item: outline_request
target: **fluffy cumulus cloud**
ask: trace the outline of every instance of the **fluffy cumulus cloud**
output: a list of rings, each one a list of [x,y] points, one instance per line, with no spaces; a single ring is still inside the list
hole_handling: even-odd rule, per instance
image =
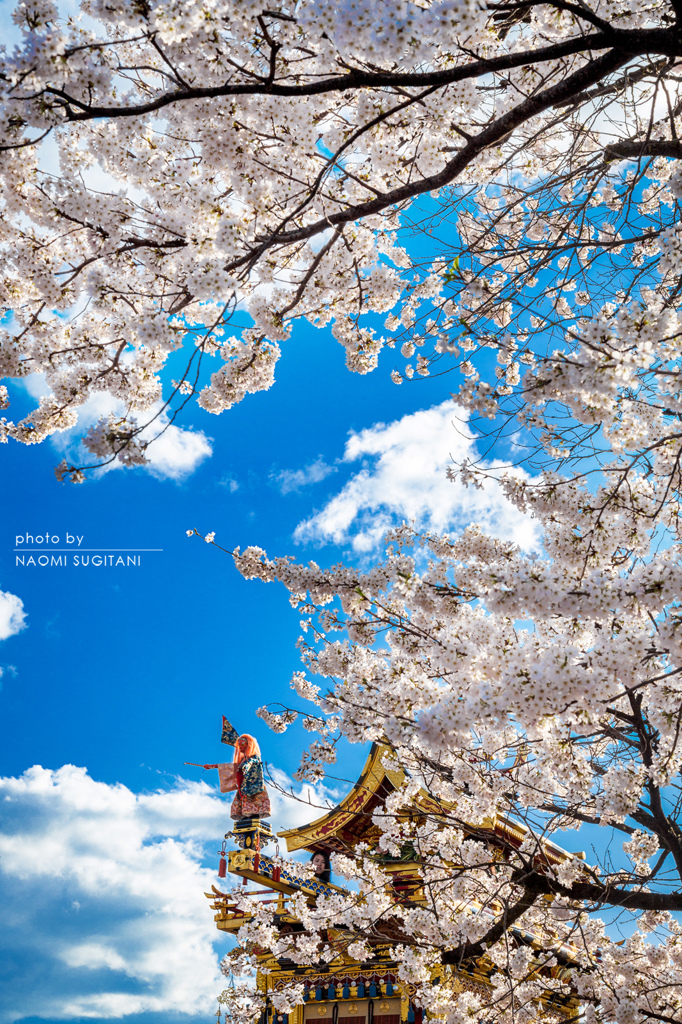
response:
[[[167,416],[164,412],[156,422],[154,433],[158,432],[159,428],[165,428],[163,433],[148,450],[149,461],[147,465],[148,470],[155,476],[179,481],[190,475],[212,452],[210,441],[202,431],[183,429],[169,423]],[[151,431],[147,430],[141,436],[149,435],[153,436]]]
[[[511,506],[494,480],[488,481],[481,490],[448,480],[446,468],[467,458],[477,459],[475,439],[467,425],[467,413],[451,401],[411,414],[388,424],[381,423],[351,435],[345,447],[343,462],[363,464],[323,508],[296,528],[296,541],[331,542],[351,546],[358,552],[368,551],[379,545],[388,527],[405,520],[414,520],[419,527],[439,531],[462,529],[471,523],[478,523],[488,532],[504,539],[512,539],[528,551],[539,546],[538,527],[532,520]],[[483,463],[494,470],[496,463]]]
[[[146,453],[148,460],[144,468],[158,478],[164,478],[180,481],[190,475],[212,452],[210,441],[203,432],[180,428],[171,423],[166,412],[155,407],[141,415],[146,419],[157,418],[139,434],[141,440],[154,440]],[[57,448],[69,453],[75,464],[93,462],[93,456],[81,448],[77,453],[73,452],[76,440],[87,428],[109,414],[122,415],[125,407],[110,396],[103,393],[87,400],[79,411],[78,423],[74,429],[53,437],[53,442]],[[103,467],[100,472],[123,468],[122,463],[116,460]]]
[[[231,941],[216,931],[210,905],[203,894],[216,882],[217,848],[230,819],[227,803],[210,784],[178,782],[167,790],[138,794],[123,786],[94,781],[84,768],[67,765],[52,771],[35,765],[18,778],[0,778],[0,958],[3,978],[0,1023],[5,1024],[31,1016],[62,1020],[112,1018],[154,1013],[183,1014],[207,1019],[224,984],[217,962]],[[290,827],[319,815],[306,804],[289,800],[273,789],[273,817],[278,827]],[[275,772],[276,781],[285,791],[291,783],[283,773]]]
[[[138,415],[142,421],[156,419],[139,435],[142,440],[156,439],[147,452],[148,461],[143,468],[159,478],[181,481],[191,474],[212,452],[210,440],[202,431],[180,428],[171,423],[167,412],[158,405]],[[79,408],[77,424],[71,429],[52,435],[52,444],[69,461],[75,465],[90,464],[99,460],[79,444],[80,437],[87,429],[109,415],[122,416],[125,411],[125,405],[108,394],[103,392],[92,396]],[[35,399],[48,393],[44,375],[35,374],[24,379],[23,386]],[[116,460],[104,466],[100,473],[123,468],[122,462]]]
[[[0,591],[0,640],[4,640],[19,632],[25,625],[26,614],[24,608],[22,600],[17,596],[9,592],[4,591]]]
[[[328,787],[321,783],[314,784],[306,783],[302,784],[294,783],[286,773],[275,767],[269,766],[269,777],[274,786],[269,786],[273,820],[279,830],[294,828],[310,822],[326,813],[339,802],[344,795],[343,791]],[[306,860],[309,854],[300,855]]]

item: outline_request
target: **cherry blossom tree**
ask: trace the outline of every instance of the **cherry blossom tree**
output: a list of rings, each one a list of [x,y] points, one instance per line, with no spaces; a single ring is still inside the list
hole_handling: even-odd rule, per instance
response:
[[[568,344],[536,362],[510,391],[520,422],[533,426],[545,465],[533,478],[510,470],[501,480],[509,499],[542,526],[542,551],[532,556],[471,526],[460,535],[438,536],[404,525],[388,535],[386,557],[364,571],[268,557],[260,548],[232,552],[244,577],[283,583],[302,615],[304,672],[293,677],[296,705],[260,709],[262,718],[279,732],[302,714],[304,727],[319,734],[303,757],[299,777],[317,782],[335,762],[338,740],[387,742],[409,780],[373,817],[386,858],[412,852],[423,898],[397,900],[375,851],[334,859],[338,875],[359,880],[361,894],[320,900],[314,910],[295,904],[305,931],[297,937],[280,936],[264,907],[241,937],[303,964],[333,958],[342,948],[365,960],[376,942],[390,943],[403,981],[419,986],[421,1004],[436,1018],[455,1024],[473,1019],[510,1022],[546,1013],[613,1022],[682,1021],[682,755],[680,471],[679,317],[662,289],[582,323]],[[489,987],[460,992],[462,978],[476,963],[487,971]],[[423,786],[438,803],[415,820],[404,813]],[[473,487],[485,473],[474,464],[457,471]],[[472,404],[483,400],[483,381],[470,389]],[[557,852],[587,845],[587,858]],[[516,835],[494,826],[514,822]]]
[[[375,368],[382,348],[399,343],[402,355],[387,362],[396,381],[458,366],[463,373],[462,399],[485,417],[516,414],[515,392],[529,368],[560,345],[623,365],[621,331],[675,307],[678,211],[680,9],[673,3],[494,0],[309,1],[264,5],[248,0],[168,0],[160,5],[122,0],[82,0],[79,17],[63,15],[51,0],[19,2],[14,16],[23,41],[2,61],[0,126],[3,255],[1,373],[12,381],[43,373],[48,393],[23,421],[2,423],[2,437],[33,444],[74,425],[85,401],[109,396],[111,410],[83,438],[95,461],[145,462],[150,437],[166,428],[193,399],[214,414],[273,383],[277,358],[297,319],[332,330],[354,372]],[[480,379],[477,355],[486,346],[498,352],[498,377]],[[660,370],[655,383],[674,395],[676,379]],[[84,468],[62,464],[57,474],[80,481]],[[566,448],[557,424],[556,451]]]
[[[617,75],[592,86],[514,134],[491,156],[488,182],[457,187],[457,240],[439,274],[451,291],[425,311],[408,294],[401,311],[404,358],[435,337],[433,360],[465,357],[459,399],[495,431],[518,429],[534,448],[535,473],[501,477],[508,499],[542,527],[542,551],[532,556],[471,526],[460,536],[435,536],[405,525],[390,534],[385,558],[364,571],[270,558],[259,548],[233,554],[244,576],[283,583],[303,615],[305,673],[294,677],[298,705],[262,709],[262,718],[279,731],[301,714],[305,727],[320,734],[302,758],[300,777],[317,781],[335,761],[338,740],[387,742],[410,779],[374,816],[387,858],[413,849],[425,900],[396,902],[389,880],[370,850],[358,859],[336,857],[337,874],[360,880],[360,896],[334,897],[297,910],[305,930],[298,938],[279,936],[265,908],[245,930],[242,938],[308,965],[335,955],[340,943],[361,960],[376,942],[392,943],[403,981],[419,985],[424,1007],[447,1023],[535,1018],[539,1008],[596,1023],[682,1020],[682,841],[680,633],[680,478],[681,428],[677,110],[673,70],[662,108],[643,84],[651,71],[630,61]],[[487,968],[489,988],[460,993],[457,973],[478,962]],[[412,822],[402,812],[423,785],[441,805]],[[516,47],[539,9],[522,8],[523,21],[498,31]],[[483,467],[472,464],[451,469],[471,486],[482,483]],[[427,213],[434,234],[450,225],[444,202]],[[490,825],[516,821],[524,839],[515,843]],[[588,845],[586,858],[557,855],[553,842],[569,850]],[[631,96],[614,115],[614,96]]]
[[[301,777],[317,779],[335,757],[336,740],[386,740],[410,775],[405,788],[375,815],[387,857],[413,847],[427,900],[395,904],[376,858],[335,858],[335,872],[359,878],[362,895],[294,903],[305,932],[280,937],[265,906],[241,937],[306,964],[336,955],[326,933],[344,931],[350,954],[362,958],[375,940],[392,943],[403,980],[420,985],[424,1007],[450,1024],[475,1020],[518,1021],[562,1006],[575,1017],[621,1024],[682,1020],[682,902],[680,616],[680,197],[682,8],[674,3],[495,0],[422,0],[418,3],[312,0],[291,3],[83,0],[81,18],[63,17],[52,2],[20,3],[15,17],[24,39],[2,67],[2,374],[13,381],[43,373],[49,392],[24,422],[3,422],[4,437],[32,444],[75,424],[83,403],[104,393],[119,404],[84,437],[95,459],[143,463],[149,418],[171,423],[192,398],[213,414],[272,384],[279,351],[298,318],[332,330],[356,373],[374,369],[384,346],[402,346],[394,380],[458,367],[463,376],[458,398],[495,431],[513,423],[535,447],[536,473],[503,480],[509,499],[543,526],[543,551],[534,558],[471,527],[460,537],[422,535],[407,526],[393,532],[385,559],[367,571],[294,564],[253,549],[234,555],[243,575],[282,582],[304,615],[306,673],[294,679],[307,727],[320,734],[303,759]],[[423,784],[443,806],[416,824],[399,812]],[[490,985],[454,997],[457,974],[484,956]],[[595,845],[586,859],[549,856],[553,840],[569,847],[573,828]],[[525,830],[522,843],[491,838],[490,823],[507,817]],[[262,712],[279,729],[300,709]],[[480,467],[453,468],[476,487]],[[59,476],[82,479],[83,468],[63,464]],[[162,368],[185,362],[168,383]]]
[[[536,1019],[539,1009],[556,1019],[633,1024],[682,1021],[682,766],[680,655],[679,437],[670,432],[670,413],[655,415],[656,375],[652,370],[639,403],[643,328],[625,317],[620,344],[602,321],[602,340],[640,366],[628,372],[626,359],[613,358],[613,373],[587,342],[528,376],[521,414],[546,417],[546,458],[552,458],[552,408],[575,422],[575,458],[588,459],[580,449],[580,427],[599,421],[603,451],[610,444],[611,461],[598,468],[600,481],[547,468],[530,481],[509,474],[503,481],[510,499],[538,519],[543,529],[543,553],[532,556],[471,526],[459,536],[428,535],[406,524],[389,534],[386,558],[364,571],[270,558],[258,548],[232,552],[244,577],[283,583],[303,616],[302,654],[308,671],[295,674],[296,705],[260,709],[261,717],[278,732],[302,715],[304,727],[319,735],[304,754],[298,777],[318,782],[336,760],[338,739],[390,744],[392,765],[407,770],[407,782],[373,814],[380,846],[332,858],[335,872],[359,883],[359,892],[319,899],[314,909],[298,898],[289,905],[304,927],[299,935],[281,935],[265,905],[242,930],[239,940],[307,965],[344,953],[367,961],[376,942],[390,947],[402,982],[418,986],[417,1000],[435,1019],[460,1024],[472,1019],[501,1022]],[[659,351],[680,334],[673,315],[665,312],[647,322],[652,351]],[[381,856],[411,863],[416,881],[412,894],[394,892]],[[434,801],[415,816],[404,813],[425,788]],[[487,977],[487,987],[461,985],[475,967]],[[281,996],[288,1007],[302,997],[294,990]],[[475,487],[476,467],[463,469]]]
[[[105,393],[119,404],[84,437],[95,459],[143,463],[149,418],[171,422],[193,397],[214,414],[271,385],[279,352],[298,317],[332,330],[356,373],[374,369],[383,346],[402,346],[394,380],[458,367],[463,376],[458,398],[495,431],[513,423],[535,447],[536,473],[503,480],[509,499],[543,526],[543,551],[534,558],[471,527],[460,537],[421,535],[406,525],[392,533],[385,559],[364,572],[297,565],[253,549],[234,555],[243,575],[282,582],[304,614],[306,674],[294,679],[307,727],[320,734],[303,759],[301,777],[317,779],[334,760],[336,740],[386,740],[410,775],[404,789],[375,815],[387,857],[413,847],[426,899],[395,904],[375,857],[335,858],[335,872],[359,878],[362,895],[294,904],[305,932],[280,937],[265,906],[241,937],[306,964],[336,955],[326,933],[344,932],[351,955],[362,958],[375,940],[392,943],[403,980],[419,984],[424,1007],[450,1024],[474,1020],[518,1021],[561,1006],[592,1024],[682,1020],[682,848],[680,778],[680,313],[680,7],[674,3],[490,0],[403,2],[304,0],[295,4],[83,0],[80,18],[64,17],[52,2],[19,3],[15,18],[24,39],[2,67],[3,309],[2,374],[13,381],[43,373],[49,392],[24,422],[3,422],[4,437],[32,444],[73,425],[84,402]],[[443,806],[416,824],[399,812],[423,784]],[[454,996],[457,973],[485,957],[490,986]],[[583,830],[594,848],[585,859],[549,856],[553,840],[570,848],[571,830]],[[490,821],[518,821],[524,841],[491,840]],[[262,712],[279,729],[300,709]],[[475,487],[483,471],[468,464],[455,470]],[[59,476],[81,479],[83,468],[64,464]],[[162,368],[185,362],[168,383]]]

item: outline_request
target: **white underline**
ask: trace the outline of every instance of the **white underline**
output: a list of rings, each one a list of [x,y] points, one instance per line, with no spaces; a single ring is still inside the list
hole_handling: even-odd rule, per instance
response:
[[[12,551],[20,553],[43,553],[47,551],[56,552],[146,552],[163,552],[164,549],[106,549],[102,548],[90,549],[75,548],[57,549],[51,548],[29,549],[18,549],[16,548]]]

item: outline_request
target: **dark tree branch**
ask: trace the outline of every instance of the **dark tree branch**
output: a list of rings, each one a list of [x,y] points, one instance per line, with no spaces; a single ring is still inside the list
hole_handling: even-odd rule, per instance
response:
[[[459,150],[455,156],[437,173],[403,185],[366,202],[350,206],[305,226],[287,231],[276,230],[248,255],[227,266],[228,271],[256,259],[274,244],[287,244],[308,239],[330,227],[349,223],[383,211],[429,191],[436,190],[453,183],[472,161],[485,150],[499,143],[528,120],[554,105],[558,100],[580,92],[627,62],[630,54],[617,50],[612,50],[591,62],[559,83],[534,96],[529,97],[506,114],[500,117]]]
[[[649,53],[675,57],[682,55],[682,40],[674,29],[611,30],[579,35],[559,43],[487,59],[476,59],[465,65],[451,69],[431,72],[396,72],[352,69],[346,73],[319,80],[290,85],[262,79],[256,82],[225,83],[217,86],[174,89],[146,102],[127,105],[95,106],[75,97],[60,88],[49,86],[40,94],[45,99],[52,95],[63,107],[63,120],[67,122],[87,121],[99,118],[114,118],[138,116],[156,111],[170,105],[187,101],[246,95],[263,95],[287,97],[310,96],[365,88],[418,87],[443,86],[484,75],[606,49],[617,49],[630,58]],[[562,102],[558,96],[554,103]]]
[[[485,953],[487,948],[499,941],[503,935],[524,913],[530,909],[538,897],[537,893],[526,887],[520,899],[511,907],[507,908],[496,922],[480,940],[474,943],[465,943],[456,949],[445,951],[440,959],[445,964],[459,965],[471,959],[478,959]]]
[[[570,886],[563,885],[548,875],[537,872],[528,873],[519,869],[513,878],[536,895],[556,895],[602,907],[620,907],[630,910],[644,910],[677,912],[682,911],[682,892],[651,892],[640,890],[628,890],[606,883],[602,885],[588,882],[575,882]]]
[[[604,151],[604,157],[607,161],[619,159],[634,159],[652,157],[667,157],[675,159],[682,159],[682,140],[663,140],[643,139],[641,140],[625,140],[608,145]]]

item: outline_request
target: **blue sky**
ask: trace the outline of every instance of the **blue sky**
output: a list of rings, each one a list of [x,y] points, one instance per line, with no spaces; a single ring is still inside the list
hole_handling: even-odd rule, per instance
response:
[[[4,491],[0,521],[0,894],[0,1024],[122,1019],[132,1024],[203,1024],[210,1018],[221,983],[216,967],[229,942],[215,931],[204,891],[216,880],[217,850],[229,822],[229,805],[202,771],[182,766],[184,761],[213,762],[226,755],[219,742],[221,714],[260,738],[264,756],[286,789],[308,736],[297,726],[282,736],[268,733],[254,711],[266,702],[290,699],[289,678],[300,666],[296,648],[300,620],[281,587],[241,579],[228,558],[185,531],[213,532],[223,547],[259,545],[273,555],[293,554],[329,565],[341,559],[362,562],[379,555],[383,530],[406,517],[427,528],[461,530],[473,520],[530,548],[538,543],[534,524],[507,507],[494,487],[472,492],[446,480],[446,464],[470,453],[473,443],[449,395],[457,380],[446,375],[393,385],[388,375],[405,361],[384,350],[377,371],[364,377],[347,373],[343,350],[328,333],[300,323],[283,347],[274,387],[216,418],[190,404],[187,417],[152,452],[152,469],[111,471],[80,486],[58,484],[53,469],[74,442],[68,435],[36,447],[0,446]],[[67,533],[91,549],[144,549],[139,568],[18,566],[14,549],[48,533],[64,547]],[[320,813],[273,793],[273,826],[286,827]],[[346,747],[337,774],[353,780],[367,751]],[[29,392],[14,391],[11,414],[17,418],[35,402]],[[315,795],[336,800],[345,787]],[[428,243],[411,238],[413,255]]]
[[[295,648],[299,619],[281,587],[242,580],[229,558],[185,532],[194,526],[227,547],[258,544],[274,555],[292,554],[330,564],[341,558],[362,561],[377,555],[385,526],[411,516],[424,526],[461,528],[476,518],[532,546],[533,524],[506,512],[497,492],[470,492],[444,479],[448,461],[469,451],[473,442],[452,425],[457,415],[446,376],[393,385],[393,353],[385,352],[378,370],[364,378],[345,371],[343,349],[326,333],[301,324],[283,348],[275,386],[216,418],[195,407],[149,470],[113,470],[82,485],[61,485],[53,475],[69,437],[36,447],[5,446],[1,452],[5,485],[2,518],[0,629],[7,638],[0,645],[0,768],[4,826],[0,835],[0,898],[4,897],[5,921],[0,933],[1,987],[0,1022],[48,1020],[206,1021],[221,985],[215,967],[228,942],[216,933],[203,891],[215,880],[216,850],[229,821],[227,805],[201,770],[183,767],[183,761],[215,761],[225,754],[219,742],[220,714],[261,737],[264,755],[285,786],[297,766],[306,735],[294,729],[281,736],[267,733],[254,711],[265,702],[289,699],[288,681],[300,665]],[[47,533],[64,549],[66,536],[83,537],[81,548],[159,548],[142,554],[140,567],[18,566],[14,548],[24,551]],[[273,825],[281,827],[317,816],[305,806],[276,797]],[[338,774],[353,780],[364,762],[365,750],[347,748]],[[15,414],[31,397],[18,394]]]

